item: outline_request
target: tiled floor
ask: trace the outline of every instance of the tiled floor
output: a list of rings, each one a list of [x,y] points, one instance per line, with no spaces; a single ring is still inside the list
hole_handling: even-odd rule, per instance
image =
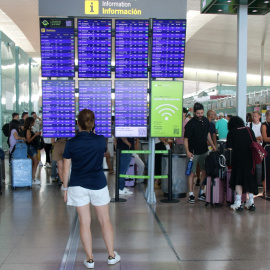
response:
[[[197,269],[201,270],[224,269],[236,270],[263,269],[270,270],[270,203],[260,198],[255,198],[256,212],[233,213],[226,206],[214,208],[210,207],[206,208],[203,202],[198,202],[194,205],[189,205],[186,199],[181,199],[181,203],[171,204],[166,204],[159,202],[164,196],[159,189],[156,194],[157,198],[157,205],[148,205],[144,198],[144,184],[139,184],[134,189],[134,195],[127,197],[127,203],[110,203],[110,213],[116,236],[115,246],[122,258],[121,262],[114,266],[108,266],[106,262],[107,256],[105,247],[94,211],[92,222],[93,243],[95,260],[95,269],[126,270],[154,270],[158,269],[183,270]],[[9,185],[9,178],[3,186],[3,194],[0,198],[0,270],[50,270],[59,269],[66,247],[72,225],[76,216],[74,208],[66,206],[63,201],[63,197],[58,185],[50,182],[50,169],[40,168],[38,173],[42,182],[42,186],[35,186],[31,189],[21,188],[12,191]],[[83,264],[84,254],[82,246],[79,242],[74,265],[74,269],[86,269]],[[113,198],[114,175],[107,175],[111,194]]]

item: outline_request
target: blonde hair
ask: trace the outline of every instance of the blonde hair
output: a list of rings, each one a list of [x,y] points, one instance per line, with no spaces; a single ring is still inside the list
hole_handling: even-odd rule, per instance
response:
[[[95,116],[92,110],[84,109],[79,113],[78,118],[78,124],[82,130],[91,131],[93,129],[95,121]]]

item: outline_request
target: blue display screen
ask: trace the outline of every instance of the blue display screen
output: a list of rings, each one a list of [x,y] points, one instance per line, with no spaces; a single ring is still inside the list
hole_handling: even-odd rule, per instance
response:
[[[148,78],[148,42],[149,20],[116,20],[115,23],[116,34],[115,55],[115,78]]]
[[[112,112],[111,105],[111,81],[79,81],[79,110],[85,109],[89,109],[93,111],[95,115],[95,134],[102,135],[106,137],[111,137],[111,110]]]
[[[79,78],[111,78],[111,40],[112,20],[80,19],[78,19],[78,74]]]
[[[40,18],[40,33],[41,55],[42,77],[75,77],[75,57],[74,34],[74,19],[64,19]]]
[[[115,137],[147,137],[147,91],[148,81],[127,81],[115,81]]]
[[[184,74],[185,43],[186,35],[186,20],[153,20],[153,35],[152,58],[152,77],[157,78],[183,78]]]
[[[43,136],[51,138],[64,137],[75,137],[75,81],[69,81],[49,80],[47,81],[43,80],[42,83],[43,113]]]

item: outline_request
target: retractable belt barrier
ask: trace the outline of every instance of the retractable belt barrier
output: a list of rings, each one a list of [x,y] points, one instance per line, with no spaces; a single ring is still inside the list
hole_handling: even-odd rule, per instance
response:
[[[119,178],[125,178],[146,179],[150,179],[150,176],[140,175],[131,175],[121,174],[119,173],[120,167],[120,157],[121,153],[124,154],[151,154],[151,151],[147,150],[123,150],[117,149],[116,156],[116,172],[115,193],[115,198],[111,198],[111,202],[126,202],[126,199],[120,198],[119,197]],[[176,203],[180,201],[178,200],[172,199],[172,150],[170,149],[168,150],[157,150],[156,149],[155,154],[168,154],[168,175],[158,175],[153,177],[156,179],[161,179],[168,178],[168,199],[164,199],[160,201],[166,203]]]

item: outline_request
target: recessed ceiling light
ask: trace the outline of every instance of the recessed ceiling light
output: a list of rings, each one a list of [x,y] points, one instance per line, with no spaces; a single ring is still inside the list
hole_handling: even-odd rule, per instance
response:
[[[229,3],[233,1],[229,0],[227,2]]]
[[[266,2],[266,4],[270,2],[270,1],[264,1],[265,4]]]
[[[258,10],[252,10],[252,12],[256,13]]]
[[[224,10],[220,9],[219,8],[218,12],[222,12]]]

